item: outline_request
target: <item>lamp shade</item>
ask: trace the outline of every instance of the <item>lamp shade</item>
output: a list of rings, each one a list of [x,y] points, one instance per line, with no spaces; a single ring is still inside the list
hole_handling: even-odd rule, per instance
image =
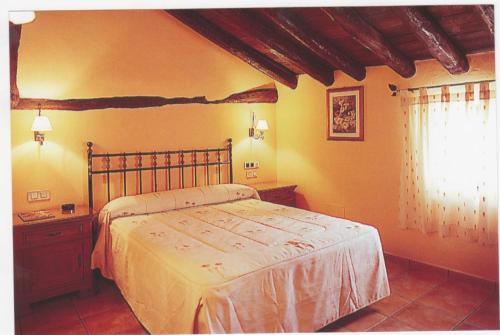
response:
[[[47,116],[36,116],[33,122],[31,130],[34,131],[42,132],[45,131],[51,131],[52,129],[52,127],[50,121]]]
[[[14,24],[23,24],[32,22],[35,18],[35,12],[33,11],[11,11],[13,12],[9,12],[9,21],[13,23]]]
[[[268,124],[266,120],[258,120],[256,127],[257,130],[261,130],[261,131],[270,129],[268,128]]]

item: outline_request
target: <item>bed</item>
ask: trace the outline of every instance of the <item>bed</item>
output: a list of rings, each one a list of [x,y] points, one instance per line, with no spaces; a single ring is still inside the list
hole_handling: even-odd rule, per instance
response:
[[[92,256],[92,267],[100,269],[103,276],[114,280],[137,317],[151,333],[236,333],[259,332],[313,332],[342,317],[390,295],[381,245],[377,230],[371,226],[304,210],[260,201],[257,193],[252,187],[230,183],[220,183],[215,185],[198,186],[117,197],[106,204],[99,213],[100,232]],[[226,159],[218,161],[229,163],[231,153],[227,152]],[[220,165],[216,165],[219,176],[214,180],[221,180]],[[227,180],[232,181],[232,171]]]

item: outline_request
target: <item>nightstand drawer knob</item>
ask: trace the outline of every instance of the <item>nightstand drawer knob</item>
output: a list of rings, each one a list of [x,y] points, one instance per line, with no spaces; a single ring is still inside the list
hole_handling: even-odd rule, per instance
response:
[[[47,235],[50,237],[55,237],[63,235],[63,232],[61,231],[57,231],[59,232],[52,232]]]

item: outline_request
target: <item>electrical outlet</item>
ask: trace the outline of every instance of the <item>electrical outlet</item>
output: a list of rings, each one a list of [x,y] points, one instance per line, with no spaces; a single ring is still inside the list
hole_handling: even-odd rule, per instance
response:
[[[28,202],[43,201],[51,200],[50,199],[50,191],[46,190],[41,190],[43,191],[31,191],[27,192],[27,198]]]
[[[257,172],[252,170],[248,171],[246,171],[246,178],[249,179],[253,178],[257,178]]]

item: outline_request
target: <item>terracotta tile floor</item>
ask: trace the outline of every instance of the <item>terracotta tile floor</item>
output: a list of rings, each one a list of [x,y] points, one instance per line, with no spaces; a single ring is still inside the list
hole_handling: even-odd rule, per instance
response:
[[[499,329],[499,312],[498,289],[492,285],[462,277],[449,275],[444,271],[413,264],[410,266],[408,261],[401,261],[390,258],[386,261],[392,294],[388,297],[368,307],[341,319],[323,328],[320,332],[385,331],[447,330],[474,330]],[[113,283],[102,279],[98,281],[99,293],[92,297],[79,298],[75,293],[42,302],[33,305],[33,313],[16,321],[16,334],[133,334],[148,334],[137,320]]]

